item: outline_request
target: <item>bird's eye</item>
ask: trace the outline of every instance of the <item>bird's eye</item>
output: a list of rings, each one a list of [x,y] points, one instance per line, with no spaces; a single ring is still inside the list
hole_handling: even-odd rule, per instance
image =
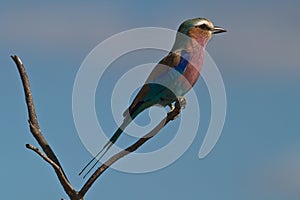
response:
[[[204,30],[211,30],[211,28],[206,24],[202,24],[194,27],[199,28],[200,28]]]

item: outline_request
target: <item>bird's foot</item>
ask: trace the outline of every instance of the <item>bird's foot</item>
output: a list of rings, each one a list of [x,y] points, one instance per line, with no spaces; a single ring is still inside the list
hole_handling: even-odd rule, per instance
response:
[[[171,113],[175,108],[176,107],[172,104],[167,105],[169,106],[170,110],[168,113]]]
[[[186,98],[182,96],[178,96],[180,97],[177,97],[177,102],[176,100],[175,106],[171,105],[168,106],[172,109],[168,112],[168,117],[172,120],[174,120],[179,117],[181,110],[185,108],[187,104]]]

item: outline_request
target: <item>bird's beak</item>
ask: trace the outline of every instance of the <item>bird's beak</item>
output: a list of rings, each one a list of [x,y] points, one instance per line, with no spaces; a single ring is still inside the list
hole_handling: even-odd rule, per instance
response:
[[[215,26],[213,30],[212,31],[213,34],[224,33],[222,32],[227,32],[224,28],[216,26]]]

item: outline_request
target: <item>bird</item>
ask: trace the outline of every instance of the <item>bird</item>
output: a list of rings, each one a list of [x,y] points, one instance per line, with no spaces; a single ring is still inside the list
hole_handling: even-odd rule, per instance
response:
[[[97,161],[87,172],[84,177],[93,169],[98,162],[118,139],[121,135],[126,127],[142,112],[148,108],[156,105],[170,108],[169,114],[175,108],[173,104],[178,101],[183,108],[187,102],[184,96],[195,84],[199,78],[201,69],[203,65],[205,50],[207,44],[215,34],[226,32],[224,28],[216,26],[208,18],[193,18],[185,21],[180,25],[177,31],[175,41],[173,46],[169,53],[156,65],[139,91],[129,107],[124,111],[123,116],[124,118],[122,123],[109,140],[103,147],[81,171],[79,174],[80,176],[90,164],[103,152],[103,153]]]

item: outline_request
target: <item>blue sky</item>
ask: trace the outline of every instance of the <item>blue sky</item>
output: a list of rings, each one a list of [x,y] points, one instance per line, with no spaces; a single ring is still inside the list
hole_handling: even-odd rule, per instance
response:
[[[198,152],[208,125],[210,106],[209,97],[204,83],[201,79],[196,87],[201,109],[200,129],[194,142],[181,158],[171,165],[159,171],[143,174],[132,174],[109,170],[100,178],[87,195],[86,199],[108,198],[113,199],[137,199],[141,196],[145,199],[202,199],[217,200],[222,199],[295,200],[300,198],[300,138],[299,129],[300,97],[299,86],[300,82],[299,41],[300,28],[298,24],[300,3],[296,1],[199,1],[131,1],[96,2],[92,1],[52,1],[47,3],[35,1],[7,1],[1,3],[0,12],[0,80],[1,102],[0,106],[1,142],[1,159],[0,183],[3,198],[18,199],[56,199],[66,197],[52,169],[33,153],[25,149],[25,143],[36,145],[28,130],[27,117],[21,85],[16,69],[9,56],[15,53],[21,57],[27,68],[31,83],[38,116],[43,133],[57,154],[75,188],[80,188],[84,181],[76,174],[91,156],[81,142],[75,128],[72,115],[72,90],[77,71],[87,54],[102,41],[114,34],[133,28],[148,26],[153,26],[177,29],[180,23],[188,18],[201,17],[209,18],[216,24],[228,28],[228,33],[213,38],[207,49],[219,68],[225,84],[228,104],[226,121],[221,138],[209,156],[202,160],[198,159]],[[109,90],[99,86],[97,93],[97,112],[99,119],[103,114],[101,110],[106,108],[110,99]],[[146,52],[136,55],[136,62],[157,62],[165,52]],[[160,146],[162,141],[167,143],[168,139],[161,135],[151,140],[141,151]],[[102,122],[109,133],[115,130],[116,125],[109,113]],[[131,54],[123,59],[125,67],[135,63],[135,54]],[[121,75],[117,68],[113,66],[107,73],[108,78]],[[176,122],[167,126],[162,134],[174,131],[178,124]],[[107,80],[107,89],[114,82]]]

